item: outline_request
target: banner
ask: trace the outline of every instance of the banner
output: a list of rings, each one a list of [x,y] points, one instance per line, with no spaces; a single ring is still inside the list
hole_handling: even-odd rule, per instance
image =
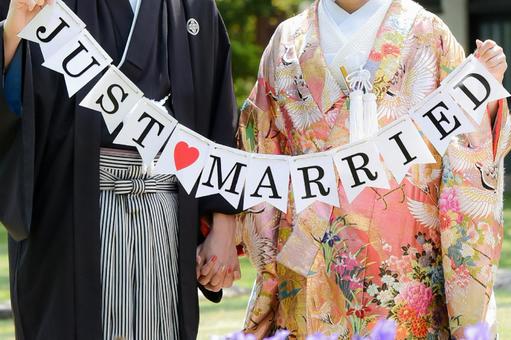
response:
[[[445,91],[451,95],[462,109],[478,124],[480,124],[486,111],[488,103],[502,98],[506,98],[510,96],[509,92],[504,88],[500,82],[496,80],[486,68],[478,59],[471,55],[465,61],[458,69],[450,74],[442,83],[442,87],[441,91]]]
[[[89,93],[82,101],[79,105],[93,110],[101,112],[104,120],[109,132],[113,133],[131,111],[143,97],[144,95],[119,69],[111,65],[108,70]]]
[[[196,197],[202,197],[219,194],[227,200],[234,208],[238,208],[243,190],[249,161],[249,154],[239,150],[219,145],[215,145],[211,151],[202,172],[198,186]]]
[[[164,107],[153,101],[143,98],[137,104],[126,118],[124,125],[122,129],[114,141],[114,143],[123,145],[136,147],[140,154],[145,165],[152,164],[154,159],[174,130],[178,123],[175,119],[168,114]]]
[[[388,169],[392,172],[394,178],[399,183],[403,180],[412,166],[418,164],[426,164],[435,163],[435,159],[424,140],[412,121],[409,117],[404,117],[390,124],[381,130],[376,138],[376,143]]]
[[[191,130],[181,125],[178,125],[169,140],[155,168],[155,174],[175,174],[181,184],[189,195],[191,193],[197,181],[201,174],[206,161],[209,157],[212,146],[210,141]]]
[[[22,31],[18,36],[40,44],[45,61],[44,66],[64,75],[66,85],[70,98],[103,72],[102,76],[81,102],[81,106],[100,112],[110,133],[120,129],[114,143],[136,147],[146,167],[151,167],[156,156],[161,152],[153,174],[175,174],[188,195],[196,188],[195,197],[201,197],[220,194],[234,207],[248,209],[262,203],[267,203],[286,213],[291,188],[297,214],[318,202],[340,207],[339,190],[343,189],[350,204],[366,187],[390,189],[388,173],[399,183],[403,181],[413,165],[435,163],[435,158],[427,145],[432,145],[440,156],[444,155],[453,138],[461,134],[473,132],[482,120],[489,102],[511,96],[508,92],[475,57],[471,56],[442,82],[441,86],[410,112],[409,116],[398,120],[385,127],[373,138],[346,145],[327,152],[294,156],[252,154],[217,144],[181,125],[158,103],[149,99],[117,68],[111,65],[112,60],[85,28],[85,24],[61,1],[45,6]]]
[[[261,203],[265,202],[285,213],[287,212],[290,174],[290,169],[289,158],[285,156],[267,155],[252,155],[249,162],[245,183],[244,210],[247,210]]]
[[[296,213],[300,213],[313,203],[318,202],[322,202],[333,206],[340,207],[338,191],[338,186],[332,157],[330,153],[316,153],[318,154],[305,155],[292,158],[290,162],[291,177],[295,203]]]
[[[66,44],[54,54],[47,58],[43,65],[48,68],[64,75],[69,97],[75,95],[78,91],[95,77],[113,61],[110,57],[100,46],[88,32],[84,30],[76,37]]]
[[[51,5],[46,5],[32,21],[19,33],[19,37],[26,40],[38,43],[40,47],[45,60],[50,56],[54,54],[71,40],[73,40],[86,26],[70,8],[61,1],[58,1]]]
[[[388,178],[377,148],[373,141],[361,142],[341,148],[334,156],[334,160],[345,192],[350,204],[365,188],[372,187],[377,188],[390,189]]]
[[[448,94],[440,91],[435,91],[433,94],[426,98],[424,103],[415,108],[410,115],[415,122],[433,145],[440,155],[444,155],[452,139],[456,136],[463,133],[469,133],[475,131],[475,128],[462,110]]]

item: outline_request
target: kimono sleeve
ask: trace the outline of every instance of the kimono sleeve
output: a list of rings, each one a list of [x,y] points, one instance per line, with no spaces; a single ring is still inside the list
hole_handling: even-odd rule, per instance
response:
[[[269,204],[261,204],[237,217],[238,237],[242,243],[246,253],[257,270],[257,277],[246,318],[245,332],[254,334],[259,338],[266,337],[273,328],[274,317],[278,301],[278,285],[276,269],[276,262],[278,226],[282,214]],[[272,72],[271,52],[269,46],[263,57],[257,82],[250,96],[246,101],[242,109],[238,132],[239,148],[245,151],[266,154],[285,154],[284,137],[275,126],[275,120],[279,116],[278,106],[273,98],[274,91],[268,73]]]
[[[501,251],[503,231],[502,205],[503,201],[503,158],[507,152],[509,141],[509,114],[506,102],[500,101],[498,114],[492,127],[489,119],[477,128],[476,132],[455,138],[449,147],[443,161],[443,171],[438,204],[441,227],[441,243],[445,284],[445,290],[451,335],[458,339],[463,338],[466,327],[487,320],[493,327],[492,321],[487,319],[490,302],[493,292],[494,279]],[[463,50],[442,22],[440,26],[441,53],[440,60],[441,80],[462,62],[465,56]]]

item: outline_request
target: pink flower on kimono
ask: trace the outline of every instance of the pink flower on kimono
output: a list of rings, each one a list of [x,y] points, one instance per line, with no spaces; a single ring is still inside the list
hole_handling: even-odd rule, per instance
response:
[[[452,267],[453,268],[455,273],[456,273],[454,281],[457,285],[458,286],[462,288],[466,288],[467,287],[469,283],[470,273],[467,267],[464,265],[457,267],[453,264]]]
[[[443,191],[440,197],[439,202],[439,208],[441,213],[446,213],[449,211],[455,212],[459,212],[460,211],[459,202],[457,198],[457,194],[455,189],[454,188],[450,188],[444,191]]]
[[[360,265],[353,255],[349,254],[350,255],[343,255],[341,258],[341,262],[347,271],[351,271]]]
[[[412,270],[411,261],[411,260],[408,256],[398,257],[393,255],[391,256],[390,256],[387,262],[391,271],[396,272],[408,273]]]
[[[382,53],[385,55],[399,55],[401,51],[400,51],[399,47],[396,46],[392,44],[387,43],[382,45]]]
[[[346,274],[347,273],[349,273],[359,266],[358,262],[354,256],[350,254],[348,255],[344,254],[333,264],[332,265],[332,270],[342,276]],[[346,275],[349,278],[349,275]]]
[[[380,62],[382,59],[382,53],[378,52],[373,50],[369,56],[369,59],[374,61],[376,62]]]
[[[359,289],[363,287],[363,285],[360,281],[360,278],[354,277],[353,277],[348,280],[350,282],[349,287],[352,290]]]
[[[421,283],[410,283],[404,287],[404,290],[400,294],[400,296],[407,304],[411,308],[420,315],[424,315],[428,313],[428,309],[431,303],[433,296],[432,290],[428,287]]]

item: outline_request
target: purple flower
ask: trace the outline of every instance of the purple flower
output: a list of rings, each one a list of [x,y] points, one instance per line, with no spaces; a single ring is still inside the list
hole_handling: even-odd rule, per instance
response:
[[[363,337],[359,335],[355,335],[351,340],[395,340],[397,331],[397,323],[393,320],[381,319],[372,330],[371,335],[367,337]]]
[[[374,340],[395,340],[397,331],[397,323],[393,320],[389,320],[381,319],[374,328],[371,333],[371,339]]]
[[[312,335],[310,335],[305,339],[308,340],[336,340],[338,339],[338,335],[334,335],[328,336],[318,333]]]
[[[354,340],[372,340],[368,337],[364,337],[357,335],[356,335],[351,339]]]
[[[234,333],[227,337],[228,340],[256,340],[256,338],[254,335],[250,334],[245,334],[242,332],[236,332],[238,333]]]
[[[278,330],[275,335],[271,337],[267,338],[264,339],[266,340],[286,340],[290,334],[290,332],[286,330]]]
[[[331,247],[333,247],[335,243],[339,242],[341,240],[339,236],[334,234],[330,231],[329,231],[325,233],[321,242],[324,244],[328,244]]]
[[[488,324],[484,322],[481,322],[476,325],[472,326],[466,328],[465,333],[465,340],[490,340],[491,338],[491,333],[490,328]]]

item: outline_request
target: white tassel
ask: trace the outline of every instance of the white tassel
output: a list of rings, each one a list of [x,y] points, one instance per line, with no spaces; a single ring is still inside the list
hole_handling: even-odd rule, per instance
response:
[[[363,97],[364,95],[362,90],[355,90],[350,93],[350,114],[349,118],[350,130],[350,143],[356,142],[362,138],[363,134],[364,122],[363,123],[364,108]]]
[[[363,95],[364,108],[363,106],[364,114],[364,138],[371,137],[375,136],[379,130],[378,118],[376,96],[374,93],[367,93]]]

